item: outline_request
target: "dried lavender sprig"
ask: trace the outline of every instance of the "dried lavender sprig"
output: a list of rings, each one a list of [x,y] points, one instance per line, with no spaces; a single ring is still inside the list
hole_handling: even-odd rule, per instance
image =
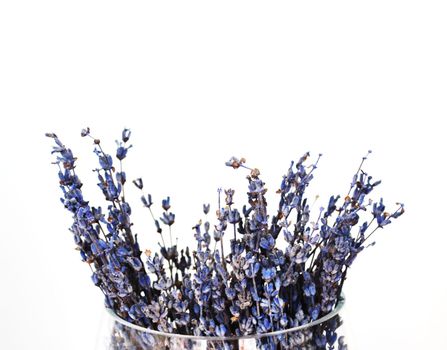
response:
[[[149,211],[152,219],[156,228],[157,233],[159,233],[162,241],[163,246],[161,246],[165,249],[167,249],[163,235],[163,231],[161,227],[152,210],[152,207],[153,203],[151,194],[145,194],[143,190],[143,180],[140,178],[136,178],[138,179],[133,180],[134,185],[139,189],[140,189],[142,193],[141,200],[145,208],[148,208]]]
[[[121,141],[116,141],[117,145],[116,156],[120,163],[120,171],[117,172],[113,165],[112,156],[106,153],[102,147],[99,139],[92,136],[88,127],[81,132],[81,136],[92,138],[95,146],[94,152],[98,157],[101,168],[93,170],[98,173],[98,177],[100,181],[98,185],[103,192],[107,201],[111,201],[112,205],[108,207],[109,211],[109,221],[108,230],[111,235],[119,234],[122,230],[126,244],[125,248],[131,253],[127,259],[136,263],[132,265],[134,271],[130,270],[128,274],[137,295],[140,295],[142,291],[149,302],[152,293],[148,285],[148,277],[145,270],[144,264],[141,258],[141,251],[138,244],[137,235],[134,235],[131,228],[132,224],[130,220],[131,208],[124,195],[124,188],[126,180],[126,174],[123,170],[122,165],[122,161],[126,158],[128,150],[133,146],[127,144],[130,138],[131,133],[129,129],[125,128],[122,132]],[[102,170],[104,176],[100,175]]]
[[[100,210],[96,211],[96,216],[88,204],[83,198],[81,190],[82,184],[74,171],[76,158],[73,155],[70,149],[66,148],[54,133],[47,133],[46,136],[53,138],[56,144],[52,153],[58,153],[56,164],[62,164],[63,168],[59,167],[59,175],[61,188],[65,196],[61,200],[66,208],[73,214],[74,222],[71,229],[74,235],[76,244],[81,253],[82,260],[88,263],[95,266],[92,277],[93,281],[103,292],[106,297],[106,302],[110,307],[114,307],[118,314],[125,317],[126,313],[125,310],[133,298],[129,294],[131,288],[125,275],[112,273],[110,275],[103,272],[110,271],[110,266],[117,263],[114,253],[111,250],[112,246],[101,240],[98,236],[101,218]]]

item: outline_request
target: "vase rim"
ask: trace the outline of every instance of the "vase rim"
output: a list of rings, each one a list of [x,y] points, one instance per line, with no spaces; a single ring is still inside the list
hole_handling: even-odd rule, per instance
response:
[[[306,324],[291,328],[265,333],[240,336],[230,336],[226,337],[212,336],[200,336],[172,333],[167,333],[151,329],[148,329],[131,323],[121,318],[110,308],[106,307],[108,314],[116,321],[127,327],[133,328],[138,331],[147,333],[158,336],[179,338],[195,340],[220,341],[228,341],[246,339],[257,339],[261,338],[281,335],[309,328],[327,321],[338,315],[340,311],[343,307],[345,302],[344,294],[342,293],[338,302],[333,311],[322,317],[316,320]]]

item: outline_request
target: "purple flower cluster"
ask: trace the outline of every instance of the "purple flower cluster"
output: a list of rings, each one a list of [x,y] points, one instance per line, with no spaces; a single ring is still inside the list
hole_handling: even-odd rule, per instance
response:
[[[82,184],[75,172],[75,158],[70,149],[66,148],[54,133],[46,134],[56,142],[53,150],[59,170],[59,180],[63,195],[61,201],[72,214],[73,223],[70,229],[82,260],[90,265],[93,283],[104,293],[106,306],[110,308],[120,317],[136,325],[165,332],[210,336],[241,336],[276,331],[307,324],[331,312],[339,300],[348,269],[359,253],[367,247],[372,234],[390,223],[404,213],[404,207],[401,203],[391,212],[386,212],[382,198],[376,203],[367,197],[380,184],[362,170],[364,156],[345,197],[331,196],[325,209],[321,207],[317,218],[312,222],[310,206],[305,194],[312,180],[321,155],[312,164],[308,164],[309,153],[304,154],[296,163],[292,162],[277,192],[280,198],[276,214],[271,216],[267,212],[266,188],[258,169],[246,166],[246,160],[233,157],[225,164],[236,169],[241,168],[247,172],[248,188],[248,202],[239,211],[234,205],[234,189],[219,190],[215,223],[211,224],[209,203],[203,206],[204,219],[199,221],[193,228],[196,244],[191,254],[189,247],[180,251],[171,234],[176,215],[171,211],[171,198],[162,199],[160,216],[156,216],[151,195],[145,193],[142,179],[133,180],[133,184],[142,191],[141,202],[148,210],[154,222],[154,232],[160,239],[159,253],[146,250],[144,262],[136,234],[132,232],[131,208],[125,197],[126,174],[121,167],[129,149],[130,130],[124,128],[114,157],[103,150],[100,140],[92,137],[89,128],[82,130],[81,136],[92,139],[99,166],[94,170],[100,188],[108,204],[107,209],[91,206],[82,193]],[[337,324],[311,333],[313,344],[317,349],[334,348],[337,338],[335,331]],[[229,241],[230,251],[224,252],[224,239]],[[361,218],[369,213],[370,219]],[[274,348],[265,343],[266,349]]]

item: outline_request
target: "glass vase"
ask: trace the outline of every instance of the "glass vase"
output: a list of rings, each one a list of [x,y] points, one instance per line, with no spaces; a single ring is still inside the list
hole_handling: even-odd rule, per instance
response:
[[[98,349],[117,350],[165,350],[169,349],[178,350],[255,350],[259,349],[264,350],[328,349],[341,350],[348,349],[341,315],[344,303],[343,297],[335,309],[330,313],[319,319],[307,324],[285,330],[239,337],[217,337],[184,335],[159,332],[134,325],[118,317],[112,310],[108,309],[101,339],[98,345]]]

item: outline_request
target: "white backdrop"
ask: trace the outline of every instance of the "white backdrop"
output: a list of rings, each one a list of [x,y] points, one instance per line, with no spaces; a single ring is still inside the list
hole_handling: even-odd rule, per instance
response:
[[[157,201],[170,194],[177,217],[176,232],[182,242],[192,238],[190,228],[199,218],[202,202],[215,201],[217,186],[235,186],[241,204],[246,183],[243,174],[223,166],[229,156],[245,156],[250,164],[260,168],[270,191],[269,204],[276,205],[275,191],[291,160],[309,150],[312,155],[324,154],[310,193],[321,195],[321,206],[332,192],[344,194],[359,161],[368,149],[374,150],[364,169],[383,180],[374,197],[384,196],[386,202],[405,201],[407,213],[383,232],[378,232],[376,246],[362,254],[351,270],[344,290],[347,298],[346,321],[352,349],[446,349],[444,328],[447,309],[445,204],[446,198],[445,129],[447,81],[446,8],[441,1],[305,2],[224,1],[159,2],[75,1],[4,1],[0,3],[0,116],[1,120],[0,225],[0,348],[7,349],[93,349],[101,320],[102,295],[91,283],[88,267],[80,262],[67,228],[71,220],[60,203],[56,169],[51,165],[50,142],[43,134],[54,130],[77,154],[79,172],[92,201],[100,199],[92,169],[96,164],[89,140],[80,138],[80,129],[88,125],[110,151],[124,126],[131,128],[133,145],[125,164],[130,178],[141,176]],[[129,187],[129,197],[133,202],[135,226],[146,248],[157,244],[135,190]]]

